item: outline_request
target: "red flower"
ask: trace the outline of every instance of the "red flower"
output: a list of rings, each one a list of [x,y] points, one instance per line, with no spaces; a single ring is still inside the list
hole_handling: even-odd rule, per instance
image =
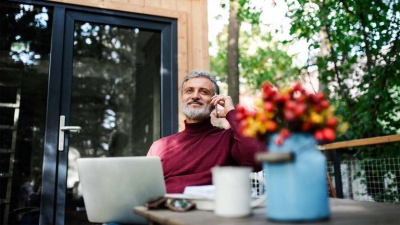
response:
[[[240,131],[245,135],[251,137],[257,137],[265,140],[268,135],[273,133],[280,132],[279,139],[275,140],[278,143],[282,144],[285,139],[293,132],[303,132],[312,133],[317,141],[333,141],[337,135],[335,131],[338,124],[338,119],[334,117],[334,113],[333,108],[323,93],[319,93],[311,94],[307,93],[301,84],[297,83],[290,89],[286,88],[281,90],[276,89],[271,83],[265,82],[262,86],[262,102],[256,105],[257,111],[251,111],[240,105],[237,106],[238,113],[236,116],[239,121]]]

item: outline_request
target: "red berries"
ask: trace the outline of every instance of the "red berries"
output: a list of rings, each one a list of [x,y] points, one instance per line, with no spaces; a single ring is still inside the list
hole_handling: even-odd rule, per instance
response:
[[[324,136],[323,135],[322,130],[317,130],[314,134],[314,138],[319,142],[323,141],[324,140]]]
[[[338,122],[336,118],[335,117],[331,117],[329,118],[328,118],[326,123],[327,125],[328,126],[332,128],[335,128],[337,126]]]
[[[285,139],[289,137],[291,132],[301,132],[313,134],[315,138],[318,142],[326,141],[328,142],[333,141],[336,137],[336,128],[338,125],[338,120],[333,116],[334,110],[330,103],[321,92],[313,94],[307,93],[301,84],[297,83],[291,88],[284,88],[279,90],[270,83],[266,82],[262,86],[262,101],[258,101],[256,105],[256,111],[247,110],[242,106],[237,107],[238,113],[236,117],[240,122],[240,131],[245,135],[251,137],[256,137],[266,139],[270,134],[279,132],[279,136],[275,141],[278,145],[283,143]]]
[[[319,142],[325,141],[330,142],[334,141],[336,137],[335,129],[334,131],[332,128],[325,128],[321,129],[323,130],[319,130],[315,131],[314,136],[315,139]]]
[[[335,132],[332,128],[325,128],[322,130],[323,136],[323,137],[325,140],[325,141],[329,142],[334,141],[335,137],[336,137],[336,133]]]
[[[264,104],[264,108],[267,112],[268,111],[272,112],[274,109],[275,105],[270,101],[266,101]]]

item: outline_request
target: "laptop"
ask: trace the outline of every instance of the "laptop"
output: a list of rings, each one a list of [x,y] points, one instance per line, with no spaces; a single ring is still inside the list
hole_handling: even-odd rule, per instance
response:
[[[148,199],[158,196],[166,195],[166,191],[160,157],[152,157],[138,156],[136,157],[117,157],[95,158],[83,158],[77,159],[78,170],[80,182],[82,189],[86,212],[90,222],[99,223],[115,222],[119,223],[138,224],[147,224],[147,219],[135,214],[132,209],[137,206],[143,206]]]

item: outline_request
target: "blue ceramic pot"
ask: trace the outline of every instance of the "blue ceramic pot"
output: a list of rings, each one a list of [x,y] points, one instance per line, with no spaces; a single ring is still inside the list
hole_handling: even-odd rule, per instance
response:
[[[270,220],[278,221],[299,222],[327,220],[330,215],[328,194],[326,176],[326,158],[317,148],[317,144],[312,134],[303,133],[292,133],[289,138],[285,140],[281,146],[276,145],[275,139],[278,137],[278,134],[271,135],[267,146],[268,152],[266,155],[274,156],[263,161],[263,166],[266,173],[266,180],[265,184],[268,197],[266,203],[266,217]],[[279,160],[279,155],[283,155],[283,160]]]

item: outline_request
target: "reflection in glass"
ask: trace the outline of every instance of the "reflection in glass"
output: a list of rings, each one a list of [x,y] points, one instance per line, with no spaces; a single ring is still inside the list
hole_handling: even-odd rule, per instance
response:
[[[21,220],[30,221],[34,223],[38,221],[41,178],[42,171],[47,97],[48,73],[52,20],[52,9],[48,8],[22,4],[6,3],[2,1],[0,5],[0,27],[1,31],[0,40],[0,169],[1,179],[0,183],[1,197],[0,224],[20,224]],[[31,211],[17,210],[20,209],[27,209],[32,206]]]
[[[71,134],[70,146],[77,149],[82,157],[122,156],[145,155],[153,141],[160,138],[160,32],[147,31],[136,28],[128,28],[85,22],[79,22],[75,24],[74,42],[73,81],[71,113],[71,124],[83,127],[79,134]]]
[[[110,25],[76,21],[74,29],[74,39],[72,81],[71,111],[69,125],[82,127],[80,133],[70,133],[69,144],[67,184],[67,196],[66,211],[73,210],[84,206],[81,196],[76,161],[79,157],[105,157],[145,155],[153,141],[160,138],[160,59],[161,33],[131,28],[126,28]],[[74,216],[66,213],[66,225]]]

